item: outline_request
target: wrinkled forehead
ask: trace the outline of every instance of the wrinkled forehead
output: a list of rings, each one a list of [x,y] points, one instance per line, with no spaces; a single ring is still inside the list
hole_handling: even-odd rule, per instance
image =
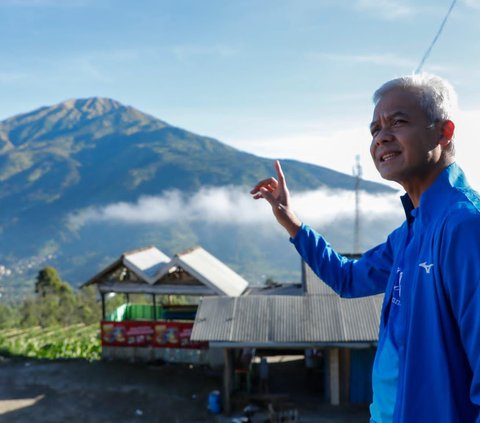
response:
[[[408,88],[396,87],[385,92],[374,107],[372,121],[374,121],[397,114],[401,114],[405,116],[415,116],[422,115],[426,117],[426,113],[421,104],[421,98],[418,92]]]

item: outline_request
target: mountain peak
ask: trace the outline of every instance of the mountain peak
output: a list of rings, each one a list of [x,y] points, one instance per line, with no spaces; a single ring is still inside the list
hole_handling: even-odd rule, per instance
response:
[[[95,116],[102,115],[109,112],[113,110],[117,110],[124,107],[121,103],[115,100],[109,98],[95,97],[80,99],[71,99],[59,104],[58,103],[58,107],[62,107],[68,110],[74,109]]]
[[[168,126],[165,122],[129,106],[124,105],[117,101],[109,98],[94,97],[79,99],[72,99],[50,106],[45,106],[25,114],[14,116],[0,123],[0,134],[4,134],[1,140],[5,145],[16,146],[42,138],[47,135],[50,139],[60,136],[64,136],[68,133],[88,132],[101,136],[111,133],[149,131],[163,128]]]

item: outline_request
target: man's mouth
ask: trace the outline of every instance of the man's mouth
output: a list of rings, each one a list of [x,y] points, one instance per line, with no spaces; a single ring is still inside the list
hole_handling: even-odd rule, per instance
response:
[[[381,156],[380,159],[381,162],[386,162],[395,158],[396,157],[400,155],[400,153],[398,152],[390,152]]]

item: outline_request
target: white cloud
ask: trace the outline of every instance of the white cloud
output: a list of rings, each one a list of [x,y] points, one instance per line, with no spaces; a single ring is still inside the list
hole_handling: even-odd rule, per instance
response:
[[[316,190],[294,195],[292,200],[294,208],[303,221],[319,226],[327,224],[340,219],[352,219],[354,215],[355,203],[355,195],[353,191],[337,190]],[[399,202],[399,194],[395,193],[378,195],[374,195],[361,191],[359,200],[362,219],[367,220],[373,220],[379,217],[383,218],[387,216],[391,217],[395,222],[400,222],[404,215]]]
[[[477,152],[480,152],[478,134],[478,123],[480,120],[480,109],[476,110],[460,111],[455,123],[456,123],[456,133],[455,140],[457,161],[465,172],[469,181],[473,187],[480,191],[480,170]]]
[[[310,52],[306,54],[306,58],[313,61],[320,61],[329,60],[338,62],[342,62],[350,64],[362,64],[395,68],[395,74],[406,74],[413,72],[418,66],[418,64],[421,56],[413,58],[401,57],[392,53],[378,54],[340,54],[328,53]],[[427,62],[425,68],[430,72],[439,73],[456,72],[461,71],[456,66],[449,63],[448,65],[443,65]]]
[[[2,0],[3,4],[18,6],[56,6],[65,8],[66,7],[81,7],[86,6],[92,3],[92,0],[70,0],[66,1],[62,0]]]
[[[9,83],[24,79],[28,76],[24,73],[10,72],[1,72],[0,70],[0,83]]]
[[[480,0],[464,0],[465,5],[468,7],[470,7],[477,10],[480,10]]]
[[[391,20],[399,18],[405,18],[410,16],[415,13],[412,7],[411,7],[403,1],[395,0],[356,0],[355,5],[355,9],[362,11],[370,12],[379,17],[387,20]]]
[[[369,113],[354,120],[339,118],[328,122],[292,121],[286,127],[282,127],[280,122],[277,131],[273,124],[263,125],[265,132],[260,135],[252,133],[244,133],[241,138],[229,140],[229,144],[261,156],[273,158],[289,158],[319,165],[345,173],[351,174],[356,155],[360,155],[364,179],[386,184],[400,190],[399,184],[383,180],[379,175],[370,157],[369,149],[370,143],[370,135],[368,129]],[[478,138],[478,123],[480,119],[480,109],[459,110],[456,120],[456,153],[457,161],[465,171],[471,184],[480,191],[480,170],[477,153],[480,149]]]
[[[323,53],[310,53],[307,58],[314,59],[319,59],[323,60],[326,59],[351,63],[364,63],[379,66],[383,66],[406,67],[412,69],[417,65],[416,61],[389,53],[383,54],[367,54],[363,55],[355,54],[347,55]]]
[[[114,221],[128,223],[147,223],[152,224],[173,222],[177,220],[186,221],[209,221],[219,223],[251,223],[265,221],[268,217],[268,208],[260,206],[256,208],[246,189],[228,187],[226,188],[205,188],[190,196],[183,194],[179,191],[170,191],[160,196],[141,197],[136,203],[115,203],[102,208],[90,208],[72,217],[72,221],[77,224],[84,224],[90,221]]]
[[[364,122],[345,119],[324,123],[320,122],[307,124],[299,122],[296,131],[286,130],[281,134],[277,134],[258,136],[251,134],[244,138],[236,140],[231,140],[230,144],[263,157],[293,159],[322,166],[351,175],[356,156],[360,155],[364,179],[370,180],[391,185],[398,188],[395,184],[381,179],[371,159],[369,150],[371,141],[368,126],[370,116],[365,116]]]
[[[115,203],[102,208],[90,208],[70,217],[70,222],[77,227],[93,222],[103,222],[133,224],[160,224],[184,221],[217,224],[254,225],[271,224],[274,220],[269,204],[265,201],[252,199],[247,188],[229,186],[218,188],[205,188],[190,196],[177,191],[170,191],[161,196],[142,197],[135,203]],[[301,219],[313,225],[324,225],[340,218],[350,219],[353,217],[355,200],[353,192],[340,190],[323,190],[292,194],[293,207]],[[360,199],[362,217],[369,220],[379,217],[389,216],[396,222],[402,220],[397,193],[378,196],[362,192]]]

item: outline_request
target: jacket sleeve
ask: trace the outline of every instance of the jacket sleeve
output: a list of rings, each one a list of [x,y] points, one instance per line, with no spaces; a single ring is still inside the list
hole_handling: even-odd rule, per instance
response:
[[[470,389],[470,398],[473,403],[480,407],[480,216],[477,212],[465,215],[465,213],[449,218],[442,232],[442,237],[440,241],[440,249],[441,277],[450,305],[452,313],[459,329],[461,341],[472,372],[472,383]],[[476,420],[480,423],[480,414]]]
[[[314,273],[342,297],[353,298],[378,294],[385,291],[393,263],[393,256],[391,234],[386,242],[364,253],[360,259],[356,260],[349,259],[336,253],[323,237],[307,225],[303,224],[296,236],[291,241],[303,259],[311,268]]]

